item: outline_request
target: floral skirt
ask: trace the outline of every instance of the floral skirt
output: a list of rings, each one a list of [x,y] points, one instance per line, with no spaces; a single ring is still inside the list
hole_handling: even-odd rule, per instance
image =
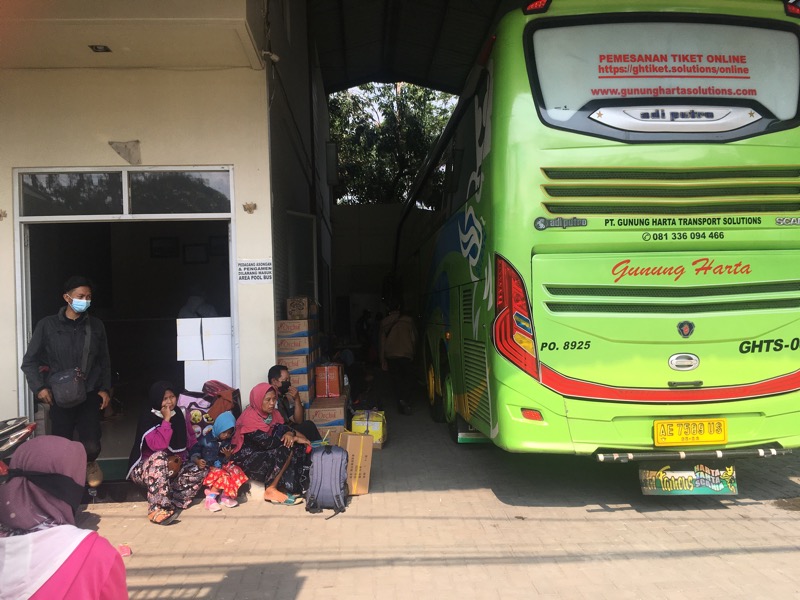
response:
[[[240,467],[230,462],[220,467],[211,467],[202,484],[208,487],[221,490],[224,495],[233,498],[237,498],[239,487],[248,481],[248,477]]]
[[[135,466],[130,475],[131,480],[136,484],[146,488],[149,512],[161,508],[170,510],[176,508],[187,508],[198,493],[208,469],[201,469],[191,462],[184,462],[178,474],[173,478],[169,478],[168,455],[165,451],[159,451]]]

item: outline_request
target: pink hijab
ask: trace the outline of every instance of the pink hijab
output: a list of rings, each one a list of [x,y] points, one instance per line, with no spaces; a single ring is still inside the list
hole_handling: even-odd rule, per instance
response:
[[[244,435],[256,431],[263,431],[270,434],[275,425],[284,422],[282,415],[277,408],[271,413],[272,417],[271,421],[266,423],[270,415],[261,409],[263,399],[270,389],[274,390],[277,398],[279,391],[269,383],[258,383],[251,391],[249,404],[237,420],[234,434],[232,438],[232,447],[234,452],[238,452],[244,443]]]
[[[10,466],[16,475],[0,487],[0,523],[14,530],[31,530],[65,524],[75,525],[74,510],[80,505],[86,473],[86,453],[83,445],[58,436],[47,435],[36,437],[25,442],[16,450],[10,461]]]

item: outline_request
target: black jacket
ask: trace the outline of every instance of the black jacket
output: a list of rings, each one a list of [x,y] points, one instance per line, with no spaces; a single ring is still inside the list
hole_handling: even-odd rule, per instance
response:
[[[43,388],[47,387],[46,374],[41,371],[41,367],[47,367],[51,373],[81,366],[84,345],[86,320],[91,318],[91,337],[88,356],[86,390],[91,391],[108,391],[111,386],[111,375],[110,360],[105,329],[102,321],[85,313],[81,314],[77,320],[73,321],[66,317],[66,307],[62,307],[56,315],[45,317],[37,323],[20,368],[25,375],[31,390],[36,394]]]

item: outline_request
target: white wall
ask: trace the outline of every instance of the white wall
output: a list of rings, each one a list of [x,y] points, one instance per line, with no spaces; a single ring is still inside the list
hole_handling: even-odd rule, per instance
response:
[[[16,317],[24,308],[17,305],[14,212],[12,168],[126,166],[125,162],[109,147],[108,141],[140,140],[143,166],[234,165],[234,253],[239,258],[254,259],[271,257],[272,247],[268,145],[267,90],[264,71],[239,68],[201,70],[128,69],[0,70],[0,113],[3,123],[0,150],[0,216],[7,215],[0,220],[0,303],[8,309],[0,327],[0,419],[18,414],[19,353],[17,339],[28,334],[17,330]],[[238,316],[240,375],[239,383],[245,397],[251,386],[262,379],[266,368],[274,362],[274,305],[272,284],[238,285],[238,306],[231,307]],[[259,207],[250,215],[241,208],[244,203],[256,203]]]

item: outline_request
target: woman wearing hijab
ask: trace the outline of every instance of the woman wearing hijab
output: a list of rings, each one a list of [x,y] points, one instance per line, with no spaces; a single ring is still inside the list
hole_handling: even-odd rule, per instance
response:
[[[275,504],[292,505],[300,503],[308,485],[308,478],[310,443],[306,437],[287,426],[276,406],[278,390],[268,383],[259,383],[250,392],[250,402],[238,419],[232,441],[232,446],[235,453],[233,459],[245,472],[249,478],[265,482],[264,500]]]
[[[35,600],[106,600],[127,599],[125,567],[118,551],[104,538],[93,531],[75,528],[75,514],[83,496],[86,473],[86,452],[83,445],[57,436],[40,436],[23,443],[11,458],[9,480],[0,487],[0,600],[27,598]]]
[[[168,525],[176,518],[178,510],[188,507],[200,489],[208,469],[199,467],[198,458],[189,462],[187,449],[196,444],[196,436],[180,409],[176,410],[177,399],[172,384],[160,380],[152,386],[149,393],[149,404],[140,419],[129,461],[128,479],[147,489],[148,517],[153,524]]]

